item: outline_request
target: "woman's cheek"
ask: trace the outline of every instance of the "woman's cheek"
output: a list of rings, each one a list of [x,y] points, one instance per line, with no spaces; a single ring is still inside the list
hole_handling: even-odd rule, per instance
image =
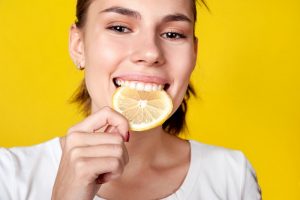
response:
[[[123,56],[124,48],[125,48],[123,43],[109,38],[103,38],[97,42],[95,42],[88,53],[91,56],[89,60],[91,61],[90,65],[97,65],[97,66],[102,68],[103,69],[109,68],[116,67],[114,63],[118,63]]]
[[[178,110],[177,109],[180,105],[183,100],[184,97],[186,92],[187,86],[186,84],[183,84],[179,85],[178,91],[175,93],[177,93],[174,98],[173,101],[174,110]]]
[[[174,107],[174,109],[177,109],[180,105],[186,93],[187,88],[190,81],[190,77],[195,65],[195,57],[193,56],[193,52],[189,51],[190,50],[185,50],[186,53],[184,55],[179,53],[177,56],[176,52],[174,58],[181,58],[177,60],[173,59],[172,63],[170,65],[172,69],[172,70],[169,71],[173,74],[171,75],[174,79],[174,88],[170,92],[173,99]]]
[[[85,76],[88,90],[91,97],[94,105],[99,108],[110,105],[111,99],[112,88],[111,75],[118,67],[122,61],[124,55],[122,44],[115,41],[103,38],[97,40],[87,48],[86,55],[86,63]]]

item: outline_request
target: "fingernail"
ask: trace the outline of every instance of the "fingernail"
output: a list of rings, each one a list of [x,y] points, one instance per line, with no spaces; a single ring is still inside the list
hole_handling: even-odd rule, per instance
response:
[[[130,133],[128,131],[127,134],[126,142],[129,142],[130,137]]]

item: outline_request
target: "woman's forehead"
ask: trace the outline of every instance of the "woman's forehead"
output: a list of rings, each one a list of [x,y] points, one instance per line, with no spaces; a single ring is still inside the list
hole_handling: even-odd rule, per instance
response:
[[[134,11],[140,15],[142,17],[147,14],[150,13],[154,15],[167,15],[171,14],[180,13],[185,15],[189,17],[187,18],[193,19],[193,8],[192,10],[193,4],[192,6],[193,1],[191,0],[94,0],[91,5],[92,8],[90,8],[91,12],[101,12],[105,10],[109,10],[111,8],[117,8],[115,7],[123,8]]]

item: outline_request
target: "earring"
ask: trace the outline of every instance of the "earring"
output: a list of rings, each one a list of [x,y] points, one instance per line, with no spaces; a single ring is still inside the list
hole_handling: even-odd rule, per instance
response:
[[[77,67],[77,69],[82,70],[84,69],[84,66],[80,66],[82,65],[78,62],[75,63],[75,64]]]

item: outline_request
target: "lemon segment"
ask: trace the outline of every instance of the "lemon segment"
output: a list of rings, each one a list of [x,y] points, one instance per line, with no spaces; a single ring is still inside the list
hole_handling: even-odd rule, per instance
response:
[[[154,91],[141,91],[129,88],[130,87],[118,87],[113,96],[113,108],[117,111],[125,116],[128,120],[130,125],[130,129],[134,131],[142,131],[146,130],[162,125],[168,118],[172,111],[173,107],[172,99],[170,97],[164,90]]]

